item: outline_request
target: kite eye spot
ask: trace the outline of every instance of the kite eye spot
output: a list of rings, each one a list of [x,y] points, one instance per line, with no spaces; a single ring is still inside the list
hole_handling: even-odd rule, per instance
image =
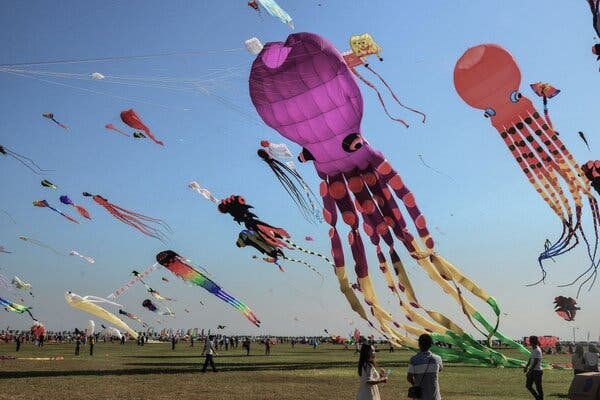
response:
[[[315,159],[311,152],[305,148],[303,148],[302,151],[298,157],[298,160],[302,163]]]
[[[245,199],[243,197],[239,196],[238,199],[238,203],[242,205],[246,204]]]
[[[495,110],[491,108],[487,108],[488,109],[485,109],[484,115],[487,119],[488,118],[495,116],[496,114]]]
[[[364,142],[363,141],[362,137],[358,133],[354,133],[345,137],[342,143],[342,148],[347,152],[354,152],[358,150],[362,147]]]
[[[522,94],[521,93],[517,91],[513,91],[510,96],[510,98],[511,102],[516,103],[522,98]]]

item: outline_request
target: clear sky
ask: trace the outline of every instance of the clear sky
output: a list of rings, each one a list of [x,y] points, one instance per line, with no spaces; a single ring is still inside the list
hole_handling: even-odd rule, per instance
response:
[[[200,288],[188,287],[164,269],[147,280],[166,296],[175,297],[176,320],[166,320],[162,326],[211,328],[223,323],[229,332],[286,334],[347,333],[357,327],[367,330],[343,299],[330,267],[314,260],[326,278],[322,287],[318,277],[301,265],[288,264],[285,273],[252,259],[253,250],[234,247],[240,227],[185,186],[195,179],[219,197],[241,193],[264,220],[287,229],[300,243],[306,234],[316,238],[309,247],[329,253],[328,226],[306,223],[269,170],[254,154],[261,139],[283,142],[280,136],[261,122],[248,97],[247,78],[253,57],[243,49],[243,41],[255,35],[264,42],[285,40],[291,30],[274,18],[246,7],[246,1],[136,1],[122,2],[2,2],[0,6],[0,65],[22,63],[125,57],[103,61],[48,64],[12,67],[54,73],[22,76],[0,72],[0,145],[35,159],[43,168],[56,170],[45,177],[61,187],[57,192],[40,186],[41,179],[10,158],[0,158],[0,208],[9,212],[17,223],[0,213],[0,243],[14,253],[0,255],[0,274],[16,275],[32,283],[36,299],[22,296],[51,330],[83,327],[90,316],[69,307],[64,300],[65,290],[104,297],[130,278],[130,270],[151,265],[157,252],[169,247],[209,269],[225,290],[248,303],[264,323],[256,330],[241,315]],[[586,1],[535,0],[427,2],[387,0],[279,0],[293,17],[297,31],[318,32],[342,50],[347,50],[349,35],[370,32],[383,48],[384,62],[371,61],[405,102],[428,113],[428,124],[420,124],[418,117],[390,104],[392,112],[412,122],[408,130],[387,118],[373,93],[361,84],[365,103],[363,133],[373,146],[382,149],[414,193],[436,239],[438,251],[497,298],[505,314],[501,327],[508,335],[555,334],[569,339],[575,326],[581,339],[589,331],[594,339],[600,334],[596,308],[600,299],[600,287],[580,296],[581,312],[574,323],[566,323],[553,314],[552,300],[557,295],[575,296],[575,288],[557,289],[585,268],[586,258],[582,247],[548,264],[548,283],[530,289],[524,286],[540,277],[536,259],[545,239],[559,236],[561,224],[524,177],[488,120],[457,97],[451,78],[455,62],[468,47],[482,43],[499,43],[513,53],[523,72],[522,92],[532,97],[528,83],[544,80],[563,90],[550,104],[554,124],[580,164],[594,157],[576,135],[584,130],[594,151],[600,146],[596,134],[598,66],[590,50],[595,41]],[[147,237],[114,219],[91,200],[80,195],[84,191],[100,194],[126,208],[168,221],[174,232],[166,244]],[[402,255],[422,303],[466,323],[457,306],[442,293],[403,251]],[[133,106],[166,146],[130,139],[104,129],[106,122],[120,125],[119,112]],[[93,220],[75,226],[49,210],[32,207],[33,200],[46,199],[55,206],[63,193],[90,210]],[[46,242],[64,253],[74,249],[98,260],[91,266],[74,257],[58,256],[17,239],[20,234]],[[374,279],[384,306],[403,320],[379,273],[373,249],[367,245]],[[152,322],[157,318],[141,309],[144,289],[138,286],[119,299],[127,309]],[[145,77],[134,86],[77,78],[97,71],[108,76]],[[27,316],[2,313],[1,328],[28,328],[31,322]],[[319,182],[311,164],[298,167],[315,191]],[[49,111],[71,128],[67,132],[40,116]],[[170,88],[151,87],[149,77],[171,78]],[[210,93],[184,85],[183,79],[203,81]],[[130,56],[193,51],[189,54],[135,59]],[[449,177],[439,175],[421,163],[418,156]],[[299,146],[288,143],[295,153]]]

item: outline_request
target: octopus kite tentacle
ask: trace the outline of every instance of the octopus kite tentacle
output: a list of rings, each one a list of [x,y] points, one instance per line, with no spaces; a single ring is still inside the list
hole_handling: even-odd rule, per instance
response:
[[[165,240],[166,236],[159,228],[155,228],[145,222],[155,223],[170,231],[170,226],[160,219],[153,218],[134,212],[130,211],[111,203],[106,199],[99,195],[93,195],[85,191],[82,196],[92,197],[95,202],[106,209],[109,213],[122,222],[131,226],[143,233],[145,235],[163,241]]]

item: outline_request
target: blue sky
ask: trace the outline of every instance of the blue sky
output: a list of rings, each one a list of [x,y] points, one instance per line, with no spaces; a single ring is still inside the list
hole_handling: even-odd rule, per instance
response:
[[[261,139],[283,142],[281,137],[261,122],[248,97],[247,78],[253,57],[243,49],[243,41],[255,35],[264,42],[285,40],[291,29],[265,13],[258,15],[241,1],[151,1],[109,2],[3,2],[0,6],[0,30],[5,40],[0,51],[0,65],[43,61],[92,59],[194,51],[186,55],[14,67],[69,74],[71,78],[36,76],[44,81],[0,72],[0,145],[35,159],[43,168],[56,170],[45,177],[60,186],[58,193],[42,187],[38,177],[10,158],[1,158],[0,207],[12,215],[17,224],[0,215],[0,243],[14,253],[0,255],[1,274],[19,276],[35,285],[34,311],[51,329],[83,327],[89,317],[64,303],[64,291],[104,296],[129,279],[131,269],[152,265],[156,253],[169,247],[208,268],[223,288],[250,305],[264,323],[259,330],[200,288],[188,287],[164,270],[147,280],[165,295],[175,297],[176,320],[166,320],[162,326],[211,328],[224,323],[230,332],[288,334],[331,332],[346,334],[356,327],[367,330],[342,298],[330,267],[314,260],[327,279],[322,286],[315,274],[299,265],[288,265],[285,273],[252,259],[253,250],[235,248],[239,226],[185,186],[195,179],[219,197],[241,193],[264,220],[286,228],[300,243],[307,234],[316,238],[309,246],[328,254],[327,225],[314,226],[304,221],[275,179],[254,153]],[[373,93],[362,85],[365,102],[363,133],[373,146],[382,149],[410,187],[436,238],[437,251],[494,295],[506,314],[501,327],[509,335],[550,334],[571,337],[573,326],[595,338],[600,334],[595,307],[600,299],[598,287],[580,297],[582,310],[575,323],[564,323],[551,312],[554,295],[575,295],[575,288],[559,289],[555,286],[571,279],[586,265],[584,249],[577,249],[548,265],[550,275],[546,285],[526,289],[525,284],[539,278],[536,257],[545,239],[560,234],[560,223],[529,184],[487,119],[459,99],[452,84],[453,65],[467,48],[480,43],[499,43],[513,53],[522,69],[524,94],[532,96],[527,84],[541,80],[551,82],[563,92],[550,103],[553,120],[570,150],[581,163],[593,157],[576,135],[579,130],[585,131],[594,152],[598,145],[595,136],[598,66],[590,50],[595,40],[586,1],[437,2],[311,0],[279,2],[293,17],[297,30],[321,34],[345,51],[351,34],[370,32],[383,48],[384,62],[371,65],[389,81],[404,102],[428,113],[428,123],[422,126],[416,116],[390,105],[393,112],[413,123],[408,130],[387,118]],[[84,191],[98,193],[128,209],[166,220],[174,231],[166,245],[147,237],[115,220],[92,201],[79,195]],[[72,78],[94,72],[116,76],[211,79],[212,94]],[[135,141],[103,129],[107,122],[119,124],[119,111],[133,107],[166,145],[162,148],[148,141]],[[402,251],[421,302],[467,324],[459,311]],[[74,225],[48,210],[32,207],[32,201],[44,198],[57,206],[59,194],[67,194],[91,211],[93,220]],[[19,235],[34,237],[66,253],[73,249],[96,258],[97,263],[91,266],[74,257],[61,257],[18,240]],[[126,308],[151,321],[157,318],[140,309],[145,291],[137,286],[120,299]],[[380,276],[372,248],[368,247],[373,275],[384,305],[402,319]],[[2,327],[29,328],[29,317],[2,313]],[[299,168],[315,191],[319,182],[311,164]],[[49,110],[71,128],[66,132],[40,116]],[[431,166],[444,172],[450,179],[422,166],[419,155]]]

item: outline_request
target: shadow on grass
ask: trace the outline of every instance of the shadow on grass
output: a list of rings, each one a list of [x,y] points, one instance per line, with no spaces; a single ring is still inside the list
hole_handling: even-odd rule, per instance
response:
[[[120,369],[88,370],[44,371],[14,371],[0,372],[0,380],[5,379],[21,379],[26,378],[49,377],[90,376],[133,375],[139,375],[195,373],[199,372],[203,364],[203,359],[201,362],[149,363],[128,363],[124,365],[133,367],[134,368]],[[230,364],[224,363],[220,364],[217,360],[217,367],[220,372],[240,372],[281,371],[308,370],[319,370],[349,368],[355,367],[355,362],[331,362],[309,363],[279,363],[275,362],[265,363],[240,363]],[[399,367],[406,366],[406,363],[385,363],[384,366],[392,366]]]

